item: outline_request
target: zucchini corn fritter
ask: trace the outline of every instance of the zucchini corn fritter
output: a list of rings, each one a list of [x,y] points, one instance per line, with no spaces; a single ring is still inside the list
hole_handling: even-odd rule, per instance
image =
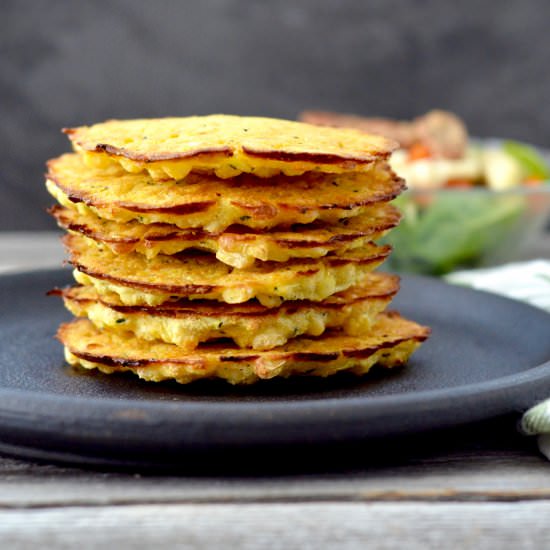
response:
[[[406,184],[389,169],[388,159],[397,145],[389,140],[351,130],[314,127],[304,123],[266,118],[215,115],[198,117],[112,121],[65,130],[75,150],[47,162],[46,187],[58,203],[49,210],[67,234],[63,239],[77,285],[56,291],[77,319],[58,328],[68,364],[109,373],[127,370],[149,381],[174,380],[182,384],[205,378],[222,378],[233,384],[249,384],[262,379],[300,375],[326,376],[343,371],[361,375],[377,364],[388,368],[404,364],[431,331],[386,309],[400,288],[397,276],[375,271],[389,255],[392,249],[374,242],[400,223],[400,213],[390,202],[404,190]]]

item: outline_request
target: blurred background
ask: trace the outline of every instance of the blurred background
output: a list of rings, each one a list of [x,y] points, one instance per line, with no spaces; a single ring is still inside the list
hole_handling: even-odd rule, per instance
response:
[[[59,128],[115,118],[191,115],[219,112],[294,118],[304,109],[322,109],[371,116],[411,118],[434,108],[448,109],[463,117],[472,135],[508,137],[545,147],[550,144],[550,73],[548,69],[550,6],[549,0],[464,0],[460,2],[375,0],[281,0],[274,2],[235,0],[203,0],[199,2],[118,0],[78,2],[43,0],[3,0],[0,39],[0,230],[53,230],[56,226],[44,210],[53,202],[43,189],[44,161],[70,148]]]

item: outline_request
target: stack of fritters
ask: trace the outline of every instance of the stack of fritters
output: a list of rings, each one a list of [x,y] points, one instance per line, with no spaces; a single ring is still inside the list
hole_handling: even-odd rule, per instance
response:
[[[220,115],[202,117],[117,121],[66,130],[76,151],[48,162],[47,188],[60,204],[51,209],[61,227],[69,231],[65,241],[78,285],[61,291],[66,307],[80,319],[61,326],[58,333],[69,363],[108,372],[131,370],[144,379],[155,381],[173,379],[183,384],[197,379],[219,377],[235,384],[294,374],[329,375],[346,369],[360,375],[376,364],[390,367],[404,363],[430,330],[385,309],[398,290],[398,277],[374,271],[390,253],[390,248],[373,242],[399,223],[400,215],[390,203],[404,188],[404,184],[388,167],[387,159],[396,145],[386,139],[349,130],[316,127],[293,121]]]

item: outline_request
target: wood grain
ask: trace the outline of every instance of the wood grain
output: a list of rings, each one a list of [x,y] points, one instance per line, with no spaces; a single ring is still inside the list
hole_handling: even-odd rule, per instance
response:
[[[550,500],[550,466],[546,460],[534,453],[503,450],[499,452],[479,451],[475,454],[463,452],[450,453],[445,457],[430,455],[421,458],[388,465],[372,465],[361,468],[313,473],[269,473],[251,476],[239,475],[229,476],[213,473],[195,476],[182,473],[167,475],[93,471],[39,464],[7,458],[0,460],[0,509],[25,508],[156,504],[160,505],[218,503],[329,502],[422,502],[435,504],[445,502],[515,502],[531,500]]]
[[[71,508],[0,512],[0,538],[5,548],[98,548],[105,544],[110,548],[152,548],[161,545],[171,548],[205,549],[236,548],[241,550],[269,548],[331,549],[382,548],[439,549],[443,548],[508,549],[547,548],[550,541],[547,519],[550,514],[550,502],[527,502],[519,505],[506,503],[448,503],[435,506],[424,503],[285,503],[224,505],[216,504],[109,506],[94,509],[77,507]]]

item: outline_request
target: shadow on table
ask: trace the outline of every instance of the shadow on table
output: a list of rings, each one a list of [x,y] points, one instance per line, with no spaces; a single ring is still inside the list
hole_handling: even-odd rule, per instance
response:
[[[275,446],[247,447],[221,452],[187,452],[176,456],[148,455],[136,456],[135,460],[95,457],[79,458],[73,461],[70,456],[55,456],[52,452],[49,456],[29,455],[28,449],[22,453],[17,449],[8,450],[8,455],[41,463],[105,472],[122,472],[145,475],[178,475],[240,477],[253,477],[316,474],[335,474],[361,472],[406,466],[480,461],[511,460],[539,455],[534,438],[524,436],[517,430],[518,416],[514,414],[455,428],[432,431],[390,439],[370,439],[366,442],[359,441],[334,444],[313,444],[279,447]]]

